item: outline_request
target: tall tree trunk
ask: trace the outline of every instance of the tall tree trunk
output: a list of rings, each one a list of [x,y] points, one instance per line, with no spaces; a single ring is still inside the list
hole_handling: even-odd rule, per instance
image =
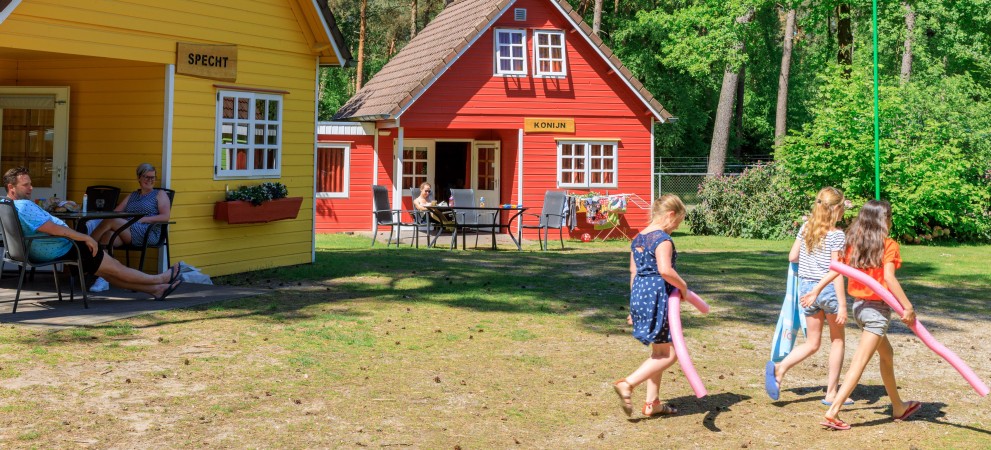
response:
[[[725,69],[715,118],[708,165],[708,174],[713,175],[723,175],[725,168],[725,161],[730,129],[732,120],[734,100],[739,79],[739,69],[728,65]],[[755,12],[751,7],[746,13],[735,20],[739,27],[751,22]],[[736,51],[742,51],[744,43],[738,42],[734,47]]]
[[[600,31],[601,25],[601,20],[603,4],[603,0],[595,0],[594,4],[593,23],[593,34],[598,36]]]
[[[901,84],[908,83],[910,78],[913,58],[912,47],[912,40],[914,35],[915,19],[915,14],[910,4],[906,1],[903,5],[905,12],[906,35],[904,45],[904,50],[901,67]]]
[[[417,32],[417,18],[418,4],[417,0],[411,0],[411,11],[410,34],[410,41],[414,38]]]
[[[617,15],[618,13],[619,4],[619,0],[614,0],[614,7],[613,11],[614,15]]]
[[[742,155],[741,151],[743,139],[743,132],[744,110],[746,66],[740,66],[735,98],[734,136],[735,136],[733,150],[734,155],[738,160]],[[745,52],[745,45],[740,49]]]
[[[359,14],[359,36],[356,75],[355,92],[361,89],[363,84],[363,74],[365,58],[366,24],[367,26],[367,0],[361,0]]]
[[[851,23],[851,13],[849,4],[843,3],[837,7],[838,22],[837,23],[838,57],[838,62],[845,67],[845,72],[848,76],[852,65],[853,39]]]
[[[775,145],[780,145],[787,132],[787,106],[788,88],[795,30],[796,9],[790,9],[787,13],[785,19],[785,23],[783,45],[783,50],[779,78],[779,85],[776,110],[775,131],[774,137]]]

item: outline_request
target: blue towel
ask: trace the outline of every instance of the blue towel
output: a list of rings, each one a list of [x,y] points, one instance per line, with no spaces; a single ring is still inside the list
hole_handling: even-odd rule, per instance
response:
[[[793,348],[800,327],[807,339],[807,327],[805,317],[799,299],[797,269],[797,263],[789,263],[786,292],[772,341],[770,359],[776,363],[784,359]]]

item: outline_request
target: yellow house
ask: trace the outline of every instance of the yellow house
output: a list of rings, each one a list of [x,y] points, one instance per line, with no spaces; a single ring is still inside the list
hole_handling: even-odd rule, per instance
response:
[[[257,0],[242,3],[223,0],[0,0],[0,163],[3,171],[23,164],[31,169],[36,198],[54,196],[80,201],[87,185],[120,186],[123,195],[138,188],[134,168],[144,161],[157,166],[160,186],[176,190],[169,241],[172,261],[182,260],[214,276],[264,268],[312,262],[314,245],[313,206],[317,97],[320,66],[342,66],[352,59],[326,0]],[[225,189],[275,180],[287,185],[290,196],[304,198],[297,218],[266,223],[233,225],[213,218],[215,203],[224,199]]]

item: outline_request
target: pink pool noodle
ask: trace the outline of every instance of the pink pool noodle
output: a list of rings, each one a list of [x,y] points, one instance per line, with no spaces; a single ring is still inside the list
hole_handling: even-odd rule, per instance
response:
[[[702,382],[690,358],[684,338],[680,316],[680,310],[681,294],[676,288],[669,297],[668,319],[673,345],[681,368],[694,392],[699,399],[707,395],[707,391]],[[689,291],[687,301],[695,306],[700,311],[704,313],[708,312],[709,308],[707,304],[693,292]]]
[[[981,397],[987,396],[990,388],[981,380],[977,376],[969,366],[952,351],[937,341],[928,331],[918,319],[910,327],[924,344],[954,367]],[[901,317],[904,313],[904,309],[894,296],[878,282],[865,273],[837,261],[832,261],[830,269],[857,280],[875,292]]]

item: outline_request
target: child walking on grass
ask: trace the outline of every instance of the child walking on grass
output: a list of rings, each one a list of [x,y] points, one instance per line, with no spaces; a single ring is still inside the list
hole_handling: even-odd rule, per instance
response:
[[[678,409],[668,404],[661,404],[658,395],[662,372],[678,361],[673,348],[668,323],[668,296],[676,288],[684,293],[688,292],[687,285],[675,270],[676,251],[670,234],[678,228],[686,213],[685,205],[676,195],[666,194],[654,201],[651,208],[651,219],[649,225],[633,238],[631,245],[630,272],[630,320],[633,326],[633,336],[643,344],[651,346],[651,355],[630,375],[613,383],[614,388],[620,400],[622,409],[628,417],[632,414],[632,393],[634,388],[643,382],[647,382],[645,403],[641,411],[646,416],[676,414]]]
[[[765,367],[765,387],[768,394],[774,401],[779,399],[780,387],[785,375],[790,369],[818,351],[824,323],[828,323],[831,343],[829,353],[827,388],[822,404],[831,405],[835,398],[844,356],[844,327],[847,317],[846,297],[842,277],[837,277],[833,283],[825,286],[822,291],[809,306],[804,308],[808,330],[807,341],[795,348],[778,365],[769,360]],[[842,191],[832,187],[825,187],[818,192],[808,220],[800,229],[789,255],[789,261],[798,263],[799,290],[800,296],[809,293],[829,271],[831,261],[838,260],[845,245],[845,233],[835,226],[843,217],[845,200]]]
[[[844,399],[848,397],[859,381],[867,364],[876,351],[879,356],[881,377],[887,394],[892,403],[892,418],[896,421],[906,420],[921,408],[921,403],[916,401],[903,402],[898,392],[893,367],[893,349],[886,336],[892,310],[879,295],[863,284],[850,278],[847,292],[856,299],[853,306],[854,318],[862,331],[860,340],[843,383],[835,398]],[[870,200],[864,205],[853,224],[848,228],[845,258],[848,265],[867,274],[889,290],[905,309],[901,320],[910,327],[916,319],[913,307],[895,276],[895,271],[902,264],[898,244],[888,236],[891,223],[891,207],[887,201]],[[849,430],[850,426],[838,417],[843,402],[834,402],[824,415],[823,426],[837,430]],[[800,298],[803,306],[812,303],[827,284],[840,274],[831,270],[810,293]]]

